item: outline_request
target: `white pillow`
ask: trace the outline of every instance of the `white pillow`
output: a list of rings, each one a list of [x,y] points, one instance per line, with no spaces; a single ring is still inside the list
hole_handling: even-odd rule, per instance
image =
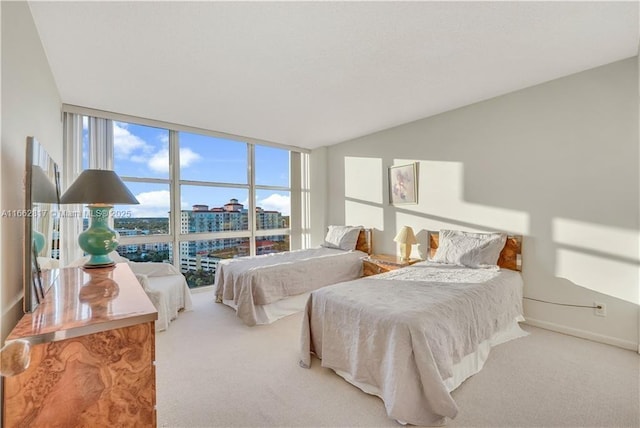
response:
[[[504,247],[507,236],[503,233],[477,233],[449,230],[441,230],[439,237],[439,246],[432,260],[435,262],[462,265],[476,268],[491,267],[496,266],[500,253]]]
[[[355,226],[341,226],[329,225],[323,246],[329,248],[335,248],[349,251],[355,249],[361,227]]]

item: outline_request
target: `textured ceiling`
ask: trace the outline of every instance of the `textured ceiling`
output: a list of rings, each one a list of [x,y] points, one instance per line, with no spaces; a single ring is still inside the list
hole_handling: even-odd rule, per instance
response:
[[[638,2],[302,2],[29,2],[63,102],[83,106],[176,123],[307,148],[329,145],[419,119],[563,76],[636,55],[638,50]]]

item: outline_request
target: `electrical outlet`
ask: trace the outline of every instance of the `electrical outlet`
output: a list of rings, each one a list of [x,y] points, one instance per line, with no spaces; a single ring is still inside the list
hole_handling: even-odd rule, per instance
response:
[[[606,305],[602,303],[596,302],[594,302],[594,306],[595,306],[594,310],[594,314],[597,316],[600,316],[605,317],[606,315]]]

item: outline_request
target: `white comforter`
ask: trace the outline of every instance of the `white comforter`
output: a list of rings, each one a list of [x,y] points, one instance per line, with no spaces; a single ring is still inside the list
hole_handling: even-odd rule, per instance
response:
[[[362,268],[362,258],[366,257],[366,253],[359,251],[347,251],[321,247],[309,249],[249,257],[222,260],[217,267],[215,282],[217,299],[231,301],[237,306],[237,314],[248,326],[256,325],[256,305],[266,305],[288,297],[310,292],[324,286],[361,277]]]
[[[300,365],[310,367],[312,352],[322,359],[322,366],[344,373],[356,383],[372,386],[379,391],[390,418],[417,425],[440,425],[445,423],[445,417],[454,418],[459,410],[444,382],[453,375],[453,366],[465,356],[475,351],[479,344],[513,323],[522,313],[522,280],[520,274],[514,271],[474,269],[421,262],[410,267],[379,275],[334,285],[315,291],[310,295],[303,320]]]

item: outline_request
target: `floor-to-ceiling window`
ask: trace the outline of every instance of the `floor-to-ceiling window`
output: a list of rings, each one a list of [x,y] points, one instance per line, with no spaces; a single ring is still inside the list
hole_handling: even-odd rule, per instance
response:
[[[176,137],[180,162],[179,174],[180,214],[180,241],[179,256],[180,266],[191,286],[213,283],[214,276],[218,261],[222,259],[251,255],[252,230],[250,226],[251,211],[249,198],[251,185],[250,168],[251,145],[244,142],[178,131]]]
[[[114,169],[141,204],[113,207],[113,226],[120,234],[119,254],[133,261],[154,261],[173,263],[185,274],[190,287],[199,287],[213,284],[218,261],[226,258],[273,253],[292,249],[290,236],[301,233],[299,228],[292,228],[292,223],[300,224],[304,207],[299,203],[292,205],[292,192],[300,193],[301,165],[306,155],[290,148],[224,134],[147,120],[138,120],[121,115],[96,121],[94,115],[86,114],[83,121],[84,129],[81,145],[83,168]]]
[[[170,232],[171,190],[171,175],[169,157],[169,130],[160,128],[119,121],[111,121],[113,136],[113,169],[121,178],[140,203],[136,205],[116,206],[112,212],[114,228],[119,232],[122,245],[117,250],[119,254],[133,261],[171,261],[172,241]]]
[[[254,162],[255,176],[254,197],[257,205],[255,210],[256,216],[255,220],[256,230],[256,254],[265,254],[271,252],[290,250],[289,230],[290,226],[291,198],[291,189],[289,168],[291,155],[288,150],[262,146],[254,146]]]

